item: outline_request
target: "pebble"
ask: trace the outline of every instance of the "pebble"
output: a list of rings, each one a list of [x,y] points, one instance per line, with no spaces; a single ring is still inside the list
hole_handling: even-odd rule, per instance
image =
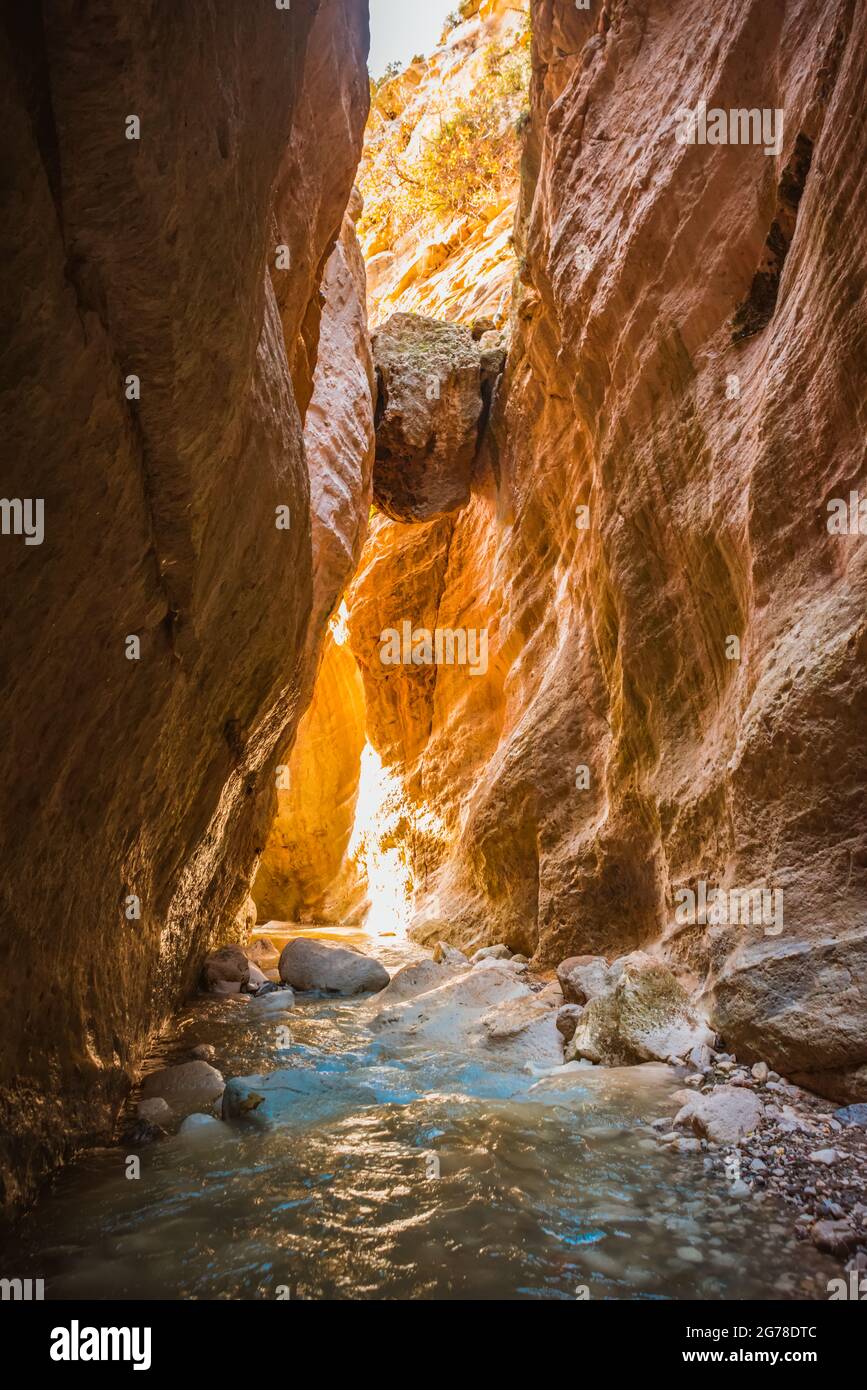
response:
[[[677,1248],[676,1253],[677,1257],[683,1261],[691,1263],[703,1263],[703,1257],[700,1251],[692,1247],[684,1247]]]
[[[829,1166],[836,1164],[840,1157],[838,1151],[832,1148],[812,1152],[808,1157],[811,1162],[818,1163]]]

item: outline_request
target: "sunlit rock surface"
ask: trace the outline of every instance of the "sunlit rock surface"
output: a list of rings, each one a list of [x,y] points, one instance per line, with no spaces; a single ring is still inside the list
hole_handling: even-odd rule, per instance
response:
[[[373,527],[350,603],[352,642],[366,681],[370,739],[442,832],[415,846],[419,937],[473,946],[501,939],[551,965],[572,954],[619,955],[660,938],[690,984],[706,987],[712,1022],[738,1054],[809,1075],[810,1084],[846,1100],[865,1093],[867,986],[863,958],[867,893],[865,693],[867,553],[863,536],[828,532],[828,502],[865,484],[860,394],[865,362],[863,307],[865,126],[857,115],[863,100],[867,16],[829,3],[745,4],[732,25],[728,12],[651,0],[579,10],[567,0],[534,4],[534,76],[517,241],[521,262],[506,375],[495,398],[472,500],[455,518],[418,527],[388,521]],[[376,652],[380,632],[406,619],[426,627],[476,625],[488,631],[488,669],[382,664]],[[778,154],[756,145],[681,145],[675,138],[677,109],[705,98],[718,107],[782,109],[785,119]],[[676,909],[700,884],[783,893],[784,912],[756,920],[691,920]]]
[[[517,263],[512,234],[518,186],[494,193],[484,212],[429,219],[421,226],[411,226],[392,246],[377,212],[411,183],[416,163],[442,122],[454,118],[461,103],[491,79],[487,66],[498,52],[514,53],[516,44],[528,46],[528,0],[486,0],[445,35],[440,45],[428,56],[421,55],[375,93],[359,177],[368,205],[360,236],[368,267],[368,300],[373,328],[398,311],[417,313],[452,322],[470,323],[475,316],[492,315],[500,324],[507,319],[511,285]]]
[[[354,191],[339,239],[329,259],[319,295],[319,354],[303,433],[310,478],[313,561],[313,607],[304,666],[308,678],[301,702],[312,700],[291,748],[282,751],[277,780],[277,808],[252,891],[261,919],[334,922],[355,920],[365,907],[365,884],[357,866],[346,855],[353,827],[365,730],[364,692],[338,617],[332,635],[323,642],[326,624],[360,558],[371,503],[374,442],[374,371],[365,309],[365,274],[354,226],[362,203]]]
[[[345,859],[354,824],[361,756],[365,743],[365,702],[361,677],[350,649],[329,637],[318,675],[311,704],[299,726],[298,736],[277,795],[277,812],[253,887],[260,918],[304,922],[352,921],[365,909],[365,886],[353,862]]]
[[[4,535],[0,549],[4,601],[1,784],[3,1006],[0,1176],[4,1201],[28,1195],[41,1173],[80,1142],[105,1134],[148,1036],[192,984],[209,942],[233,931],[273,807],[274,768],[303,707],[314,583],[308,473],[285,343],[297,343],[347,206],[367,102],[365,6],[350,0],[321,7],[313,35],[311,6],[238,5],[138,6],[103,0],[92,7],[16,7],[3,31],[2,129],[9,208],[2,236],[4,495],[45,499],[45,538],[38,548]],[[299,144],[330,155],[303,158],[304,178],[292,190],[293,216],[272,195],[287,154]],[[275,292],[277,239],[289,246],[292,293]],[[278,508],[289,509],[290,527],[277,529]]]

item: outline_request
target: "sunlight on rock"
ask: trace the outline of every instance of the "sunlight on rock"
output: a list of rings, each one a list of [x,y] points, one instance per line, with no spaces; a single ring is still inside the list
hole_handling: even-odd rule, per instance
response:
[[[405,847],[394,841],[401,822],[406,823],[408,808],[400,780],[385,767],[374,748],[368,742],[363,751],[355,824],[348,850],[349,858],[355,858],[367,877],[370,908],[364,925],[370,933],[392,932],[405,936],[412,914],[413,879]]]

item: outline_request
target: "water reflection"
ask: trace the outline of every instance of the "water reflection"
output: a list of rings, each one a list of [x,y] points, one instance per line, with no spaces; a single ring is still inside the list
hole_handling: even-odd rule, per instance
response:
[[[270,1127],[237,1125],[195,1140],[178,1137],[141,1149],[142,1178],[125,1179],[122,1149],[91,1153],[63,1174],[13,1237],[15,1270],[46,1279],[48,1298],[558,1298],[783,1298],[826,1297],[825,1283],[838,1272],[835,1263],[792,1240],[790,1211],[731,1197],[724,1179],[705,1173],[700,1155],[677,1156],[657,1145],[645,1123],[674,1111],[669,1097],[679,1083],[666,1068],[654,1066],[541,1078],[425,1049],[395,1051],[365,1028],[376,1002],[307,998],[283,1019],[268,1018],[252,1004],[206,1000],[196,1004],[162,1057],[185,1059],[193,1042],[212,1041],[224,1075],[269,1074],[281,1067],[306,1075],[312,1087]],[[376,946],[391,968],[415,955],[413,946],[397,941]],[[289,1022],[290,1044],[277,1049],[277,1024]]]

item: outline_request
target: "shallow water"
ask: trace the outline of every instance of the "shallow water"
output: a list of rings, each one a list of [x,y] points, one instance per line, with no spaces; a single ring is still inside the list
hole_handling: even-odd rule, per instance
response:
[[[225,1077],[299,1068],[314,1089],[270,1128],[251,1121],[199,1139],[175,1138],[140,1148],[141,1178],[125,1178],[126,1148],[93,1151],[68,1168],[6,1243],[3,1265],[22,1277],[45,1278],[47,1298],[474,1298],[593,1298],[824,1299],[837,1264],[792,1238],[793,1209],[731,1196],[724,1177],[705,1174],[701,1156],[677,1156],[660,1147],[645,1128],[652,1118],[674,1114],[670,1095],[682,1082],[665,1066],[595,1070],[545,1078],[423,1049],[395,1051],[365,1028],[377,1002],[300,996],[293,1012],[273,1018],[252,1002],[204,1000],[193,1005],[159,1059],[185,1060],[195,1042],[212,1042]],[[400,940],[351,938],[394,968],[423,954]]]

